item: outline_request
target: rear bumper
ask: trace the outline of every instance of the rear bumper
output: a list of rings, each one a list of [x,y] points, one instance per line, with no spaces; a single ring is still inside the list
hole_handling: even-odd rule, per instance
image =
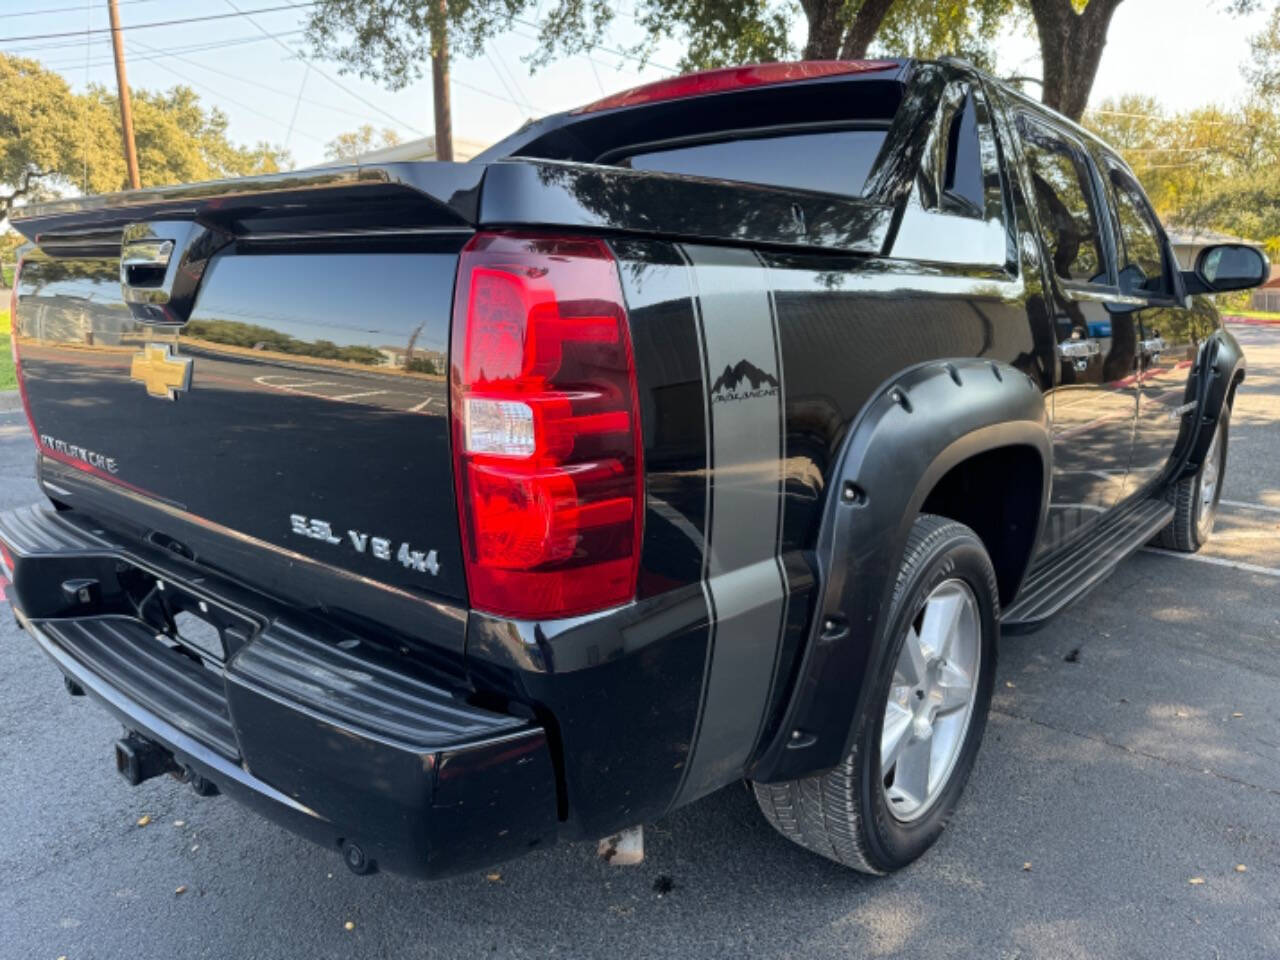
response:
[[[442,876],[502,861],[554,840],[558,826],[556,778],[545,730],[528,719],[484,709],[367,639],[273,605],[266,599],[149,553],[144,545],[127,546],[77,520],[38,507],[0,514],[1,575],[12,582],[6,591],[22,625],[57,666],[129,728],[160,744],[180,763],[274,821],[334,849],[353,841],[386,870],[418,876]],[[150,606],[136,604],[140,588],[166,611],[187,611],[214,625],[226,650],[211,654],[156,628]]]

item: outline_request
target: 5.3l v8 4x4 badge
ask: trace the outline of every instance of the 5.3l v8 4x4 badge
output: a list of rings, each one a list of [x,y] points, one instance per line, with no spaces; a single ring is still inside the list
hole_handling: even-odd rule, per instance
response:
[[[336,545],[348,542],[357,553],[369,555],[379,560],[390,562],[394,559],[407,569],[438,576],[440,567],[435,549],[426,552],[415,550],[406,542],[401,542],[398,549],[393,552],[393,541],[356,530],[348,530],[346,539],[337,535],[328,521],[294,514],[289,517],[292,532],[311,539]]]

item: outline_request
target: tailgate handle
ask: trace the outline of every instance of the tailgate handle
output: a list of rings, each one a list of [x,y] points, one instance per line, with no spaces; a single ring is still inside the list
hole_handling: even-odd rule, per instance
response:
[[[204,271],[213,255],[233,240],[230,234],[190,221],[159,221],[130,224],[124,228],[121,244],[120,271],[122,297],[137,320],[147,324],[182,325],[189,319]]]
[[[121,261],[121,275],[122,283],[133,289],[149,287],[160,287],[163,283],[165,274],[175,246],[172,240],[145,239],[122,242]]]

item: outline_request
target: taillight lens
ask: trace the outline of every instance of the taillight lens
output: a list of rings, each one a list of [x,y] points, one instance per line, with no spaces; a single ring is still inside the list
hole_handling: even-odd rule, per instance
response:
[[[453,320],[451,375],[455,472],[469,592],[473,608],[507,616],[542,619],[576,615],[628,602],[634,597],[642,533],[643,467],[633,352],[616,262],[603,240],[479,233],[461,253]]]
[[[815,60],[809,61],[777,62],[719,68],[668,78],[619,92],[573,110],[574,115],[621,107],[700,96],[748,88],[834,76],[891,70],[899,66],[899,62],[887,60]]]

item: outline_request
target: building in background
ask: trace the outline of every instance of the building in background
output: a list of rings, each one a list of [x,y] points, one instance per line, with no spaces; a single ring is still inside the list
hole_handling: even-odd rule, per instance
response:
[[[371,151],[358,156],[351,162],[364,163],[380,163],[426,161],[436,160],[434,135]],[[453,144],[455,162],[468,161],[492,145],[486,142],[454,137]]]
[[[1186,228],[1175,225],[1169,225],[1166,231],[1180,268],[1184,270],[1194,269],[1196,259],[1201,250],[1209,246],[1226,243],[1249,243],[1249,241],[1211,230]]]
[[[1273,265],[1270,280],[1262,286],[1252,292],[1250,307],[1255,310],[1267,311],[1280,313],[1280,267]]]

